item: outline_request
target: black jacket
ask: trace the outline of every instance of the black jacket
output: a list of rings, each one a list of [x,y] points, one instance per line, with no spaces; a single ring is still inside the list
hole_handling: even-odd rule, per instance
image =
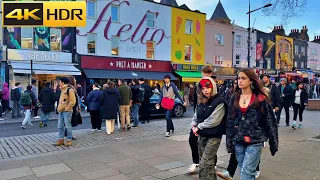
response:
[[[300,100],[300,106],[303,107],[305,106],[305,102],[307,105],[308,101],[308,95],[306,90],[305,89],[301,89]],[[292,103],[293,101],[293,104],[295,100],[295,96],[296,90],[294,90],[293,95]]]
[[[280,99],[281,97],[280,102],[286,106],[290,106],[292,103],[292,94],[293,96],[292,88],[288,85],[286,85],[283,91],[283,93],[281,93],[281,86],[283,85],[279,85],[278,89],[279,87]],[[285,96],[282,96],[283,95]]]
[[[20,91],[18,87],[17,87],[11,90],[11,100],[14,101],[20,101],[21,95]]]
[[[133,85],[131,86],[132,94],[132,104],[140,104],[141,102],[139,99],[139,91],[140,85],[135,84],[137,85]]]
[[[42,89],[40,93],[38,98],[39,100],[42,104],[41,110],[44,112],[53,112],[55,109],[55,105],[54,107],[56,100],[56,93],[53,92],[53,90],[47,87],[43,89]]]
[[[269,85],[268,86],[264,86],[270,89],[270,91],[269,96],[271,100],[271,104],[273,108],[273,109],[280,106],[281,100],[279,89],[276,85],[269,83]]]
[[[119,111],[119,105],[121,97],[119,92],[118,89],[114,88],[106,88],[102,93],[100,102],[101,106],[101,118],[105,120],[115,119],[117,118],[117,114]]]
[[[261,143],[265,142],[269,139],[270,150],[275,153],[278,149],[278,132],[277,123],[273,109],[271,105],[267,102],[263,96],[256,96],[256,98],[259,98],[260,107],[253,107],[253,105],[249,106],[246,112],[243,117],[239,108],[234,108],[233,106],[229,106],[227,122],[227,126],[226,133],[227,137],[226,142],[227,149],[234,149],[234,145],[235,143],[247,145],[250,144]],[[244,140],[245,136],[249,136],[251,140],[249,143]],[[233,96],[229,104],[234,104],[236,96]]]
[[[215,109],[218,105],[223,103],[224,105],[225,111],[225,115],[223,118],[223,119],[219,125],[215,127],[211,128],[205,128],[201,130],[198,131],[199,135],[205,137],[217,138],[221,138],[224,133],[225,135],[226,129],[226,119],[227,115],[228,105],[224,99],[223,99],[222,95],[218,93],[218,94],[213,97],[213,98],[209,100],[207,104],[202,104],[202,103],[197,106],[197,122],[198,124],[204,122],[204,120],[208,118],[214,111]]]
[[[152,90],[150,86],[148,84],[144,83],[142,85],[141,83],[141,88],[145,89],[144,90],[144,102],[148,103],[149,101],[150,103],[150,99],[152,95]]]

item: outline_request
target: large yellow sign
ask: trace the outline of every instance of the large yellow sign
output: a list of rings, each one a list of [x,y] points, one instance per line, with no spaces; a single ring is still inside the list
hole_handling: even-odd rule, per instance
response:
[[[205,61],[204,62],[205,30],[205,25],[206,15],[204,14],[190,11],[176,8],[172,8],[172,28],[171,32],[172,36],[171,49],[171,62],[179,64],[192,64],[203,65]]]
[[[293,64],[293,39],[288,37],[280,36],[277,35],[276,38],[276,52],[275,57],[276,63],[276,69],[291,70],[292,70]]]

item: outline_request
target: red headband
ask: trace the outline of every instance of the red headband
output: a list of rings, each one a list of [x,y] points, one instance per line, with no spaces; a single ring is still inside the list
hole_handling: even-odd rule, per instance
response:
[[[199,84],[201,88],[205,87],[209,88],[213,88],[213,85],[211,81],[207,79],[202,79],[199,83]]]

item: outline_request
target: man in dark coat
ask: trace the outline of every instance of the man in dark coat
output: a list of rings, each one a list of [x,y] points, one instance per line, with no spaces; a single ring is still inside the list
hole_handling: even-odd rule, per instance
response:
[[[147,84],[146,84],[144,79],[142,78],[140,78],[139,81],[140,86],[144,89],[144,98],[143,102],[141,102],[140,112],[141,116],[142,124],[144,124],[147,120],[148,124],[150,120],[150,108],[149,110],[150,104],[150,99],[152,95],[152,91],[151,87]]]
[[[271,100],[271,104],[275,112],[277,112],[279,110],[280,102],[280,96],[279,89],[275,86],[277,85],[272,84],[270,80],[270,76],[266,74],[265,73],[262,77],[263,82],[264,86],[265,87],[269,89],[269,97]]]
[[[292,88],[287,84],[287,80],[286,78],[282,78],[280,82],[281,82],[281,85],[279,85],[279,89],[280,93],[281,101],[280,105],[279,110],[277,113],[277,118],[278,124],[279,124],[281,113],[281,112],[283,108],[285,109],[286,119],[286,126],[290,126],[289,121],[290,117],[289,110],[290,105],[291,107],[292,99],[292,94],[293,96]]]
[[[50,112],[56,111],[55,110],[56,95],[51,88],[51,86],[50,82],[48,82],[43,85],[46,86],[42,89],[39,95],[38,99],[41,103],[42,104],[41,107],[42,112],[41,121],[39,125],[40,128],[42,128],[42,126],[47,127],[47,124],[49,120]]]

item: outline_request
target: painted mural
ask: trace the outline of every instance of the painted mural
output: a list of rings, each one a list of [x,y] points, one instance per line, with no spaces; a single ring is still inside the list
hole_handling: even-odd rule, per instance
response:
[[[21,49],[21,28],[19,27],[4,27],[4,32],[3,36],[4,40],[3,40],[5,45],[7,45],[7,48],[12,49]]]
[[[44,51],[49,51],[50,49],[50,28],[46,27],[37,27],[35,28],[34,29],[34,48],[35,50]]]
[[[204,39],[205,31],[205,21],[206,15],[204,14],[194,12],[180,9],[176,8],[172,8],[172,26],[171,24],[172,30],[172,36],[171,61],[175,63],[182,64],[193,64],[204,65],[204,48],[205,42],[204,44],[205,37]]]
[[[62,51],[67,52],[71,52],[72,50],[72,28],[61,28],[62,42]]]
[[[291,70],[292,70],[293,64],[293,39],[291,38],[286,37],[282,36],[276,36],[276,54],[275,58],[276,62],[276,69]]]

